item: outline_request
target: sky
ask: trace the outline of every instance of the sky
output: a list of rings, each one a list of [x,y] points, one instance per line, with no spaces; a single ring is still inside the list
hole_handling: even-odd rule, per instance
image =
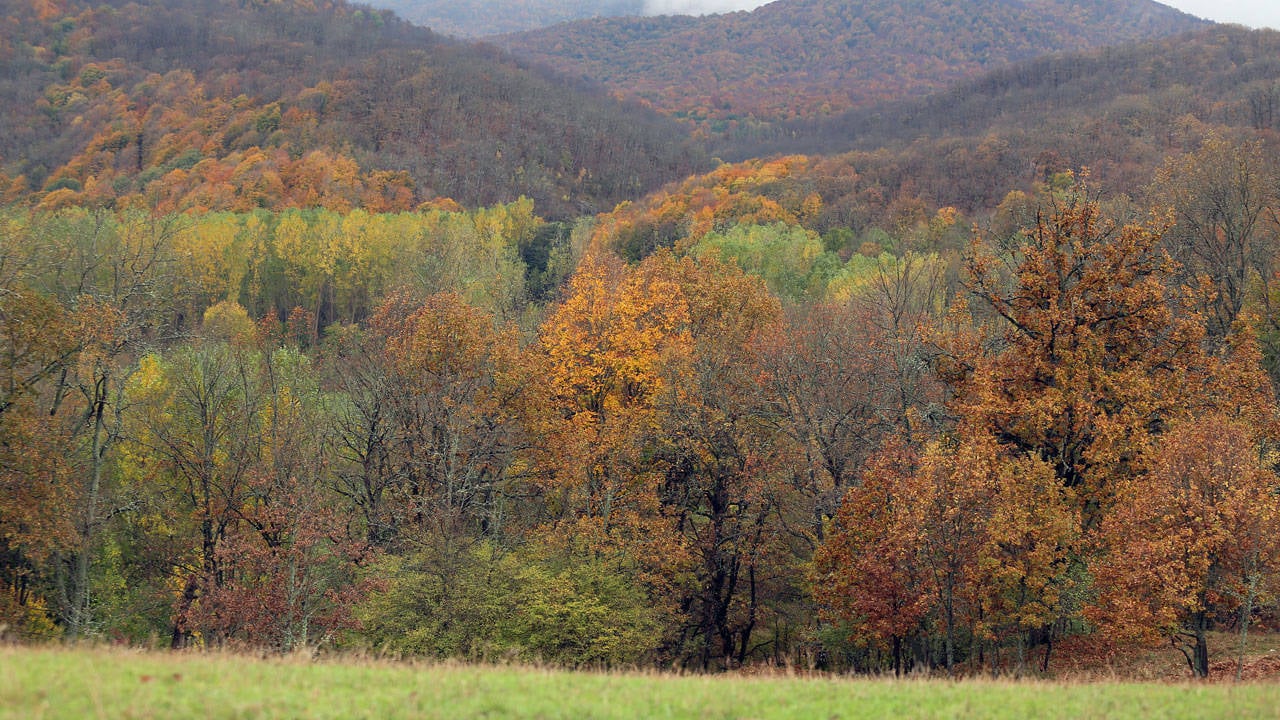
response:
[[[1254,27],[1267,27],[1280,29],[1280,3],[1276,0],[1162,0],[1164,4],[1177,8],[1187,13],[1219,22],[1236,23]]]
[[[1200,17],[1220,22],[1237,23],[1253,27],[1268,27],[1280,29],[1280,0],[1163,0],[1163,3]],[[701,14],[753,9],[764,4],[769,0],[646,0],[645,6],[647,14]]]

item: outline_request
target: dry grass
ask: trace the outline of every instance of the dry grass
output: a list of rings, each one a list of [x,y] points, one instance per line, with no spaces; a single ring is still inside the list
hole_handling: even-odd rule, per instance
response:
[[[1064,681],[1094,682],[1099,681],[1181,682],[1193,678],[1183,654],[1170,645],[1148,648],[1114,648],[1101,638],[1072,638],[1055,649],[1051,664],[1050,677]],[[1280,681],[1280,633],[1255,632],[1249,635],[1244,654],[1245,668],[1243,675],[1245,680],[1264,681]],[[1240,640],[1235,634],[1214,632],[1209,635],[1211,682],[1234,682]]]

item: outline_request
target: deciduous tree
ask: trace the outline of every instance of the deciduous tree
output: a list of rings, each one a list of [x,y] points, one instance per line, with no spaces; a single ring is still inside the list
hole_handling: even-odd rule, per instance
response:
[[[1194,676],[1205,677],[1209,674],[1208,632],[1217,622],[1235,619],[1244,634],[1258,601],[1276,591],[1280,575],[1280,505],[1275,474],[1269,470],[1255,428],[1223,413],[1180,421],[1161,439],[1149,472],[1125,480],[1119,488],[1119,501],[1103,525],[1110,552],[1096,569],[1100,595],[1090,615],[1122,639],[1169,641],[1183,653]]]

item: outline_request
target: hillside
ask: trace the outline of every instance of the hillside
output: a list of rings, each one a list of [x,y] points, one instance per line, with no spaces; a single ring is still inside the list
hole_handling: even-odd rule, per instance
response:
[[[1007,189],[1042,180],[1059,171],[1087,167],[1115,193],[1138,194],[1165,157],[1196,147],[1207,133],[1253,135],[1274,143],[1280,119],[1280,32],[1216,25],[1191,35],[1029,60],[993,71],[930,96],[850,111],[835,118],[788,123],[772,128],[745,128],[711,148],[718,157],[739,160],[782,153],[853,154],[861,173],[875,174],[886,187],[908,186],[933,203],[975,211],[996,206]]]
[[[638,98],[667,113],[701,123],[714,130],[732,129],[742,122],[828,115],[886,100],[923,94],[1004,64],[1049,53],[1095,48],[1131,40],[1169,35],[1201,27],[1205,22],[1150,0],[1002,0],[994,3],[975,0],[778,0],[752,12],[702,17],[599,18],[503,37],[498,44],[521,56],[572,75],[596,80],[622,95]]]
[[[628,16],[643,15],[644,0],[509,0],[502,2],[491,0],[375,0],[372,4],[377,7],[389,9],[413,23],[427,27],[444,34],[470,38],[525,31],[570,21],[595,17]]]
[[[600,210],[695,169],[699,155],[681,146],[681,131],[667,120],[528,68],[494,49],[460,44],[409,24],[388,13],[335,3],[244,3],[216,0],[81,3],[8,2],[0,30],[0,193],[11,199],[29,196],[48,205],[140,202],[160,210],[311,206],[395,209],[447,197],[470,206],[533,197],[541,212],[563,217]]]

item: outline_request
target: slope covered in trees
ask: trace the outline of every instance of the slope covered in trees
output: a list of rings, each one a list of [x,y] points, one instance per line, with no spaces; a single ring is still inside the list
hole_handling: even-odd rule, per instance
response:
[[[689,171],[698,161],[669,121],[528,70],[499,52],[449,41],[383,13],[336,3],[233,3],[220,0],[186,0],[174,3],[9,3],[0,35],[0,100],[6,129],[0,149],[10,199],[29,193],[47,204],[137,202],[160,209],[309,206],[403,209],[437,197],[472,205],[534,197],[545,214],[572,215],[603,209]]]
[[[990,3],[973,0],[914,0],[908,3],[879,0],[779,0],[747,13],[703,17],[623,18],[593,19],[505,37],[499,43],[520,55],[573,75],[593,79],[624,95],[641,99],[664,112],[722,129],[747,118],[774,120],[829,114],[905,96],[922,94],[1003,64],[1048,53],[1098,47],[1130,40],[1163,36],[1201,27],[1204,22],[1149,0],[1095,0],[1085,3],[1044,0]]]
[[[1165,157],[1196,147],[1209,133],[1275,143],[1280,105],[1280,71],[1273,59],[1280,50],[1280,32],[1220,26],[1166,40],[1124,45],[1086,53],[1051,56],[1009,66],[925,98],[884,104],[824,120],[806,120],[772,126],[742,126],[711,144],[713,154],[728,159],[743,159],[781,153],[819,153],[857,168],[859,174],[880,183],[889,198],[903,190],[936,206],[955,206],[967,212],[981,212],[999,205],[1008,190],[1047,181],[1056,173],[1088,166],[1096,183],[1110,192],[1139,195]]]
[[[392,10],[410,22],[428,27],[437,32],[462,37],[478,37],[525,31],[584,18],[643,15],[645,4],[643,0],[459,0],[377,0],[371,5]]]

